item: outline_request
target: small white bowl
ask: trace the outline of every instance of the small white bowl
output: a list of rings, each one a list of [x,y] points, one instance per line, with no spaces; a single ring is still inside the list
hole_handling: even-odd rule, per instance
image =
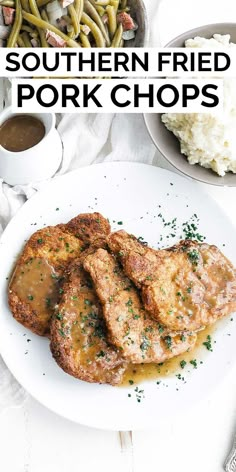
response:
[[[45,125],[45,135],[39,143],[31,148],[20,152],[12,152],[7,150],[0,145],[0,177],[7,183],[11,185],[22,185],[45,180],[53,176],[59,167],[61,162],[63,152],[61,139],[55,127],[56,120],[54,113],[31,113],[30,116],[37,118]],[[18,114],[11,112],[11,106],[3,110],[0,114],[0,127],[6,120]]]

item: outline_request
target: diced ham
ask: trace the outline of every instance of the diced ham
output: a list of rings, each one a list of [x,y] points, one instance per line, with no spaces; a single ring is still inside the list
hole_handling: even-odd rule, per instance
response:
[[[63,40],[60,36],[53,32],[49,30],[46,30],[46,39],[49,44],[53,47],[65,47],[66,45],[66,41]]]
[[[39,47],[39,43],[37,39],[36,38],[32,38],[31,41],[32,46],[35,47]]]
[[[60,1],[62,8],[65,8],[69,6],[70,4],[74,3],[74,0],[61,0],[61,3]]]
[[[16,9],[12,8],[6,6],[3,6],[3,13],[5,25],[12,25],[14,22],[15,10]]]
[[[59,18],[57,21],[57,27],[62,31],[66,31],[67,25],[68,24],[66,20],[63,18]]]
[[[89,35],[90,31],[91,31],[89,27],[86,25],[81,25],[81,30],[85,35]]]
[[[129,14],[125,12],[122,12],[117,15],[117,19],[118,23],[121,23],[123,27],[124,31],[131,30],[135,28],[135,24],[132,18]]]

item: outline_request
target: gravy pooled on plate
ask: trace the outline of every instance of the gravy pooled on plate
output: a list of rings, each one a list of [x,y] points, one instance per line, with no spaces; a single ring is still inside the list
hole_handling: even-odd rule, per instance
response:
[[[3,123],[0,127],[0,145],[7,150],[13,152],[21,152],[33,147],[41,141],[45,135],[45,128],[43,123],[39,119],[34,117],[30,115],[17,115],[10,118]]]

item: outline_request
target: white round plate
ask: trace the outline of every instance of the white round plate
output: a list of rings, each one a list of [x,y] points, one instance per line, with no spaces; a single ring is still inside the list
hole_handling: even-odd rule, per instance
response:
[[[184,372],[185,382],[175,376],[165,378],[158,384],[154,381],[145,382],[139,386],[141,401],[137,402],[136,386],[124,387],[113,387],[106,385],[91,384],[77,380],[63,372],[51,357],[48,340],[34,335],[15,321],[11,315],[7,302],[7,278],[11,272],[15,262],[25,242],[34,231],[46,225],[53,225],[67,221],[79,213],[98,211],[110,219],[113,229],[124,228],[157,248],[162,233],[162,244],[171,245],[180,238],[182,225],[195,214],[200,218],[198,232],[205,235],[207,242],[216,244],[236,266],[235,229],[219,208],[201,189],[200,185],[163,169],[141,164],[116,162],[100,164],[78,170],[55,179],[23,206],[7,227],[0,241],[0,339],[1,353],[5,362],[15,377],[31,395],[48,408],[65,417],[82,424],[103,429],[124,430],[155,428],[159,420],[183,412],[212,391],[236,360],[236,322],[231,322],[231,316],[221,322],[214,333],[214,348],[211,354],[203,347],[198,357],[198,368],[194,369],[192,365]],[[176,236],[169,236],[173,233],[172,224],[166,226],[162,219],[169,223],[176,217],[178,229]]]

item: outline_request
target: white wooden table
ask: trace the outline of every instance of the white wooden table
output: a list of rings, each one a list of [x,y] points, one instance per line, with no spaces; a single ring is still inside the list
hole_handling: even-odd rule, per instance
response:
[[[101,431],[87,428],[66,420],[49,411],[30,397],[21,408],[6,410],[0,417],[0,471],[7,472],[72,472],[96,470],[100,472],[120,471],[129,472],[141,472],[145,470],[167,472],[222,472],[225,458],[229,450],[236,426],[236,368],[228,376],[211,397],[189,411],[184,412],[178,417],[156,425],[156,431],[125,433]],[[236,194],[236,189],[227,189],[204,186],[210,195],[215,198],[233,221],[236,227],[236,214],[235,210]],[[155,162],[161,162],[157,153]]]

